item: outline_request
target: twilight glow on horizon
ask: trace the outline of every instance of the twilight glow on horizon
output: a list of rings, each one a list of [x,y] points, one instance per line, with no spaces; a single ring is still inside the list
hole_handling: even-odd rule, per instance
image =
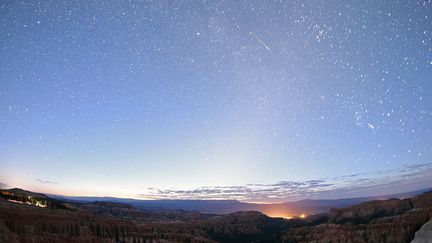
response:
[[[280,202],[308,198],[340,198],[390,194],[428,188],[432,186],[432,1],[351,1],[316,1],[3,1],[0,7],[0,186],[16,187],[53,194],[127,197],[149,199],[235,199],[252,202]]]

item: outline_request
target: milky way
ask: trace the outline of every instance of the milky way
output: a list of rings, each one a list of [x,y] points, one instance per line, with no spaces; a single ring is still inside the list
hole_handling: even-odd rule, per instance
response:
[[[53,193],[81,195],[106,195],[155,198],[168,198],[173,195],[178,198],[237,198],[243,200],[289,200],[293,198],[357,196],[361,193],[347,191],[366,187],[372,181],[383,186],[375,194],[424,188],[431,185],[432,138],[432,1],[346,1],[128,1],[114,2],[92,1],[42,1],[2,2],[0,10],[0,183]],[[241,188],[241,194],[207,193],[209,189]],[[351,178],[350,174],[358,176],[348,182],[336,178]],[[290,182],[290,188],[276,186],[283,182]],[[399,187],[387,186],[390,180]],[[259,198],[252,197],[259,190]]]

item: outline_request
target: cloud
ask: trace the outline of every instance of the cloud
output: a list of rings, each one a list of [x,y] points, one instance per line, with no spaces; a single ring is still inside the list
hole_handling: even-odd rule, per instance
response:
[[[40,183],[43,184],[45,184],[58,185],[59,183],[51,181],[44,180],[37,178],[35,180]]]
[[[8,187],[8,185],[1,182],[0,183],[0,189],[6,189],[10,187],[9,185]]]
[[[146,192],[138,195],[138,197],[148,199],[212,199],[237,200],[253,202],[256,201],[279,202],[297,200],[309,198],[328,198],[355,197],[377,195],[387,195],[391,193],[398,193],[403,192],[404,188],[407,190],[414,190],[427,184],[418,184],[416,188],[410,188],[409,186],[413,187],[413,182],[418,181],[425,183],[425,181],[432,181],[432,163],[422,163],[424,164],[407,165],[397,169],[381,171],[375,173],[365,174],[352,174],[336,177],[302,181],[283,181],[267,184],[247,184],[243,186],[225,186],[203,187],[188,189],[174,189],[146,188]]]

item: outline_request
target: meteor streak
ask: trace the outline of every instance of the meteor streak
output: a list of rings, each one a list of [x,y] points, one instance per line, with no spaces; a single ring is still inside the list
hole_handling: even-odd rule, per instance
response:
[[[272,53],[272,51],[270,47],[262,40],[256,35],[252,32],[249,33],[254,36],[254,37],[259,43],[263,45],[263,47],[271,53]]]

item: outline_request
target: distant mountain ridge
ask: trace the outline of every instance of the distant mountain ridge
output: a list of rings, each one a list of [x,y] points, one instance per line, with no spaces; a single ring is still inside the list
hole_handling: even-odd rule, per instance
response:
[[[322,200],[308,199],[290,202],[268,204],[248,203],[235,200],[145,200],[124,198],[108,197],[88,197],[72,196],[50,195],[51,197],[63,200],[75,202],[93,202],[100,201],[120,203],[130,204],[139,209],[152,210],[175,210],[196,211],[209,214],[227,214],[242,211],[258,211],[274,217],[281,216],[279,217],[298,216],[304,214],[308,215],[319,214],[329,212],[331,208],[336,208],[347,207],[364,202],[374,200],[383,200],[393,198],[397,198],[401,199],[416,196],[428,191],[432,191],[432,188],[396,194],[357,198],[335,199],[328,199]]]

